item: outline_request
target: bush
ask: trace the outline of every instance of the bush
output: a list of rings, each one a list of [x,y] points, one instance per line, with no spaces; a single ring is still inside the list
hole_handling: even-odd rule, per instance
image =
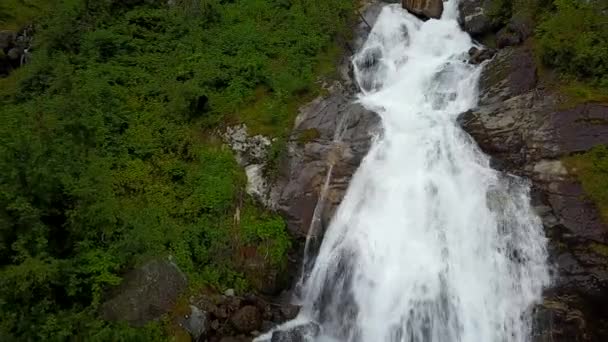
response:
[[[558,70],[566,77],[585,79],[593,81],[604,86],[608,86],[608,30],[605,12],[607,8],[605,2],[597,0],[586,1],[570,0],[554,0],[555,11],[548,13],[538,28],[538,45],[540,56],[545,64]]]

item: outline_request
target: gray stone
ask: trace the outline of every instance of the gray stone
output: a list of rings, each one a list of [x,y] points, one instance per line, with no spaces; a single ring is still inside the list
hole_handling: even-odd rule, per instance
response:
[[[268,153],[272,143],[270,139],[261,135],[250,136],[246,125],[242,124],[236,126],[228,127],[222,135],[223,139],[228,144],[235,154],[236,159],[239,164],[246,169],[246,173],[248,182],[246,190],[252,196],[268,207],[274,207],[274,204],[270,202],[270,189],[269,182],[264,175],[264,169],[268,161]]]
[[[443,0],[402,0],[402,5],[404,9],[406,9],[416,15],[424,18],[428,18],[439,19],[443,12],[444,7],[443,4]]]
[[[180,321],[181,326],[191,335],[194,341],[198,340],[205,335],[209,327],[208,319],[207,314],[195,306],[190,305],[190,314],[183,317]]]
[[[284,330],[277,330],[272,333],[271,342],[313,342],[320,332],[320,328],[318,324],[312,323],[303,324],[288,328],[284,328]]]
[[[161,259],[150,261],[126,274],[122,282],[111,299],[102,304],[101,315],[105,320],[116,321],[125,321],[136,326],[141,326],[160,317],[171,310],[179,297],[187,288],[187,278],[172,261]]]
[[[498,27],[499,23],[493,21],[488,14],[490,13],[494,0],[461,0],[459,3],[459,21],[464,30],[472,36],[475,37],[479,37],[492,32]]]
[[[489,48],[483,49],[479,49],[475,47],[473,47],[468,52],[470,57],[469,62],[470,63],[475,65],[480,64],[485,61],[493,58],[497,51],[494,49]]]

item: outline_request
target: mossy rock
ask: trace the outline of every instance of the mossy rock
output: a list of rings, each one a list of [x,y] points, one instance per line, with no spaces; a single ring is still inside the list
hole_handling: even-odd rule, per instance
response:
[[[320,138],[321,135],[319,131],[315,128],[311,128],[303,131],[298,134],[298,143],[302,144],[303,145],[311,142]]]

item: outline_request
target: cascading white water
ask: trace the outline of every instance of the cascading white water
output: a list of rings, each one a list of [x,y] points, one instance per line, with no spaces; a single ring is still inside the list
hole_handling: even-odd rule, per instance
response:
[[[447,1],[443,19],[422,22],[396,5],[385,6],[366,43],[354,59],[356,77],[363,90],[360,100],[363,105],[379,114],[382,120],[383,130],[353,178],[349,189],[326,234],[314,267],[305,285],[301,312],[295,324],[309,321],[318,324],[320,332],[313,341],[394,342],[518,342],[530,340],[531,309],[541,298],[542,289],[549,281],[544,238],[540,221],[530,208],[529,187],[523,180],[492,170],[486,158],[456,123],[457,115],[476,105],[479,68],[466,63],[465,56],[472,44],[470,37],[460,29],[456,21],[457,1]]]

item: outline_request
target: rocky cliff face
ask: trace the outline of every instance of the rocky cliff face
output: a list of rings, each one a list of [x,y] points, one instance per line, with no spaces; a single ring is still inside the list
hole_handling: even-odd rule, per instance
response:
[[[486,64],[480,80],[480,99],[478,108],[463,114],[460,119],[463,127],[491,157],[496,168],[530,179],[533,187],[533,202],[544,223],[554,274],[554,285],[547,290],[544,303],[538,307],[535,334],[536,341],[605,341],[608,337],[608,229],[594,205],[587,200],[580,184],[562,162],[565,157],[589,150],[594,146],[608,142],[608,106],[593,102],[565,108],[560,95],[539,79],[533,54],[528,44],[518,45],[528,37],[523,34],[499,51],[494,58]],[[495,29],[498,33],[513,29],[492,27],[491,20],[484,16],[483,4],[489,1],[462,1],[461,10],[463,27],[475,36]]]

